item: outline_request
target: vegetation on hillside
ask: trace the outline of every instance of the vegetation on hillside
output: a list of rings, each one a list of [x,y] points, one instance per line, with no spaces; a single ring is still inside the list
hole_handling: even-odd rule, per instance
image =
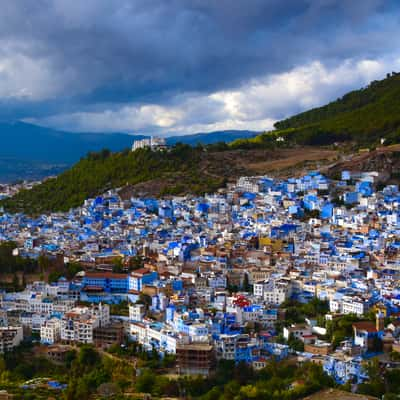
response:
[[[38,260],[31,259],[13,255],[13,250],[19,246],[14,242],[10,241],[0,243],[0,275],[4,274],[8,274],[17,272],[32,273],[37,271],[39,267],[39,263]]]
[[[393,73],[388,75],[384,80],[371,82],[367,87],[350,92],[339,99],[321,107],[312,109],[276,123],[275,126],[276,130],[262,134],[252,139],[235,141],[232,146],[250,146],[268,144],[280,137],[284,138],[286,143],[306,145],[327,145],[337,142],[351,141],[361,145],[378,144],[381,138],[386,138],[386,144],[399,142],[400,136],[400,74]]]
[[[271,155],[273,150],[288,147],[309,145],[314,146],[330,145],[337,142],[352,142],[355,146],[378,145],[381,138],[385,138],[385,144],[400,142],[400,74],[388,74],[387,79],[372,82],[368,87],[348,93],[340,99],[325,106],[308,111],[276,123],[277,130],[265,133],[249,139],[239,139],[229,144],[223,143],[193,147],[178,143],[166,151],[152,151],[148,149],[140,149],[134,152],[126,151],[114,154],[107,150],[96,153],[90,153],[69,170],[52,179],[46,181],[30,190],[22,191],[12,198],[3,200],[0,204],[8,211],[35,214],[52,211],[65,211],[81,205],[85,199],[96,196],[111,188],[131,188],[151,182],[158,190],[151,190],[151,194],[164,195],[175,195],[188,193],[199,194],[214,191],[224,185],[227,180],[237,176],[254,172],[243,167],[254,162],[253,155],[248,149],[270,149],[269,154],[264,154],[264,162],[277,155],[278,151]]]
[[[23,211],[34,214],[50,211],[67,211],[71,208],[82,205],[85,199],[99,195],[107,190],[157,179],[164,181],[171,180],[172,184],[163,190],[163,194],[175,194],[190,192],[199,194],[217,189],[223,183],[221,178],[208,175],[200,171],[198,167],[203,150],[201,146],[194,148],[187,145],[177,144],[168,151],[152,151],[148,149],[141,149],[131,152],[112,153],[107,150],[96,153],[90,153],[69,170],[52,179],[46,181],[30,190],[23,190],[12,198],[3,200],[1,204],[7,210],[13,212]]]
[[[12,352],[7,353],[0,357],[0,390],[6,390],[19,399],[47,399],[54,398],[67,400],[72,399],[107,398],[124,398],[121,394],[126,388],[130,387],[134,376],[134,369],[131,364],[123,360],[102,356],[91,345],[83,345],[78,349],[72,349],[67,352],[65,362],[61,363],[54,363],[26,343],[25,344]],[[49,388],[46,383],[48,380],[60,382],[69,386],[63,391]]]
[[[67,354],[64,362],[55,364],[32,348],[22,347],[13,352],[0,357],[0,389],[5,390],[19,398],[40,399],[56,398],[63,399],[96,399],[111,398],[115,399],[142,398],[140,394],[147,393],[155,398],[168,397],[182,397],[203,400],[241,400],[262,398],[279,399],[298,399],[324,388],[334,386],[333,380],[324,373],[319,365],[308,363],[298,366],[292,363],[271,360],[265,369],[255,371],[245,363],[236,364],[231,361],[220,361],[213,375],[209,377],[193,376],[175,376],[174,371],[174,357],[170,354],[161,359],[156,351],[145,352],[137,343],[127,343],[125,347],[114,346],[107,352],[100,353],[91,345],[83,345],[76,349],[71,349]],[[55,391],[48,388],[46,384],[31,384],[26,381],[43,377],[43,381],[54,380],[68,385],[64,391]]]
[[[36,279],[47,279],[49,283],[57,281],[60,277],[64,276],[68,279],[72,279],[77,273],[83,269],[79,263],[73,262],[65,264],[61,258],[46,254],[40,254],[37,258],[23,257],[19,255],[14,255],[12,251],[18,247],[18,243],[11,241],[0,242],[0,287],[9,291],[16,291],[25,289],[26,283]]]

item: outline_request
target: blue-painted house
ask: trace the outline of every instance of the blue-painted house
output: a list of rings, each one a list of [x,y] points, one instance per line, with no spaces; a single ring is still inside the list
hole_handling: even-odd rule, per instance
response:
[[[108,272],[86,272],[86,273],[83,279],[83,286],[85,291],[102,291],[110,293],[128,293],[128,274],[120,274]]]
[[[156,271],[152,271],[146,268],[142,268],[132,272],[129,276],[129,282],[128,289],[130,290],[137,291],[141,291],[144,285],[149,285],[153,283],[158,279],[158,275]]]

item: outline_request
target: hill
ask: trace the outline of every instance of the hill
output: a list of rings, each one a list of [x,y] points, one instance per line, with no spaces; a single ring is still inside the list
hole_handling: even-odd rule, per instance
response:
[[[175,184],[168,187],[163,193],[176,193],[188,190],[195,192],[200,192],[206,189],[215,189],[223,183],[219,177],[204,173],[197,168],[201,160],[201,149],[178,144],[169,152],[155,152],[148,149],[140,149],[134,152],[128,151],[117,153],[112,153],[105,151],[90,154],[81,160],[71,168],[55,178],[49,179],[40,185],[36,186],[36,190],[26,190],[19,193],[13,198],[1,202],[7,209],[13,211],[23,210],[31,213],[35,213],[53,210],[64,211],[81,204],[86,198],[97,195],[109,189],[149,181],[160,180],[164,181],[173,180]],[[175,182],[185,182],[185,188],[181,184]]]
[[[38,162],[59,164],[63,163],[68,164],[76,162],[89,151],[98,151],[104,148],[107,148],[113,151],[118,151],[131,146],[133,139],[131,135],[116,133],[107,134],[97,133],[73,133],[60,131],[35,125],[22,122],[16,122],[14,123],[0,123],[0,130],[2,142],[0,150],[0,159],[9,159],[22,160],[25,162],[31,161]],[[138,136],[139,139],[145,136]]]
[[[36,161],[48,163],[74,163],[91,151],[98,151],[106,148],[114,152],[131,147],[134,140],[142,139],[149,136],[143,135],[132,135],[121,133],[75,133],[60,131],[22,122],[0,123],[0,130],[2,141],[0,149],[0,158]],[[206,144],[220,142],[229,142],[238,138],[243,138],[255,136],[257,132],[245,131],[218,131],[214,132],[167,137],[167,144],[173,145],[179,142],[192,145],[199,143]]]
[[[89,151],[98,151],[104,148],[108,148],[115,152],[131,146],[133,137],[129,135],[116,133],[109,134],[79,133],[74,133],[59,131],[22,122],[9,123],[3,122],[0,125],[1,144],[0,149],[0,182],[11,182],[24,179],[33,180],[60,173],[76,162]],[[144,136],[137,137],[142,139]]]
[[[381,138],[386,138],[386,144],[392,144],[400,141],[400,73],[387,74],[386,79],[371,82],[367,87],[347,93],[343,97],[324,106],[312,109],[276,123],[275,126],[276,130],[262,134],[253,139],[236,141],[236,146],[259,146],[273,142],[278,137],[285,138],[286,142],[304,145],[327,145],[337,142],[352,142],[359,146],[377,145]]]
[[[337,156],[336,152],[322,148],[317,145],[329,145],[335,142],[348,142],[355,147],[376,145],[385,137],[385,144],[400,142],[400,74],[392,73],[381,81],[374,81],[365,88],[351,92],[336,101],[276,123],[276,130],[250,138],[238,139],[228,145],[223,143],[194,147],[177,143],[170,151],[156,152],[141,150],[134,152],[127,151],[113,154],[109,152],[93,153],[59,176],[2,202],[7,210],[34,213],[49,211],[64,211],[81,204],[87,198],[101,193],[108,189],[117,187],[121,188],[121,194],[126,197],[137,194],[156,196],[169,194],[202,193],[215,190],[242,175],[254,175],[275,172],[297,174],[307,167],[321,167],[321,160],[331,160]],[[359,163],[362,168],[389,165],[398,153],[392,151],[389,156],[372,153],[366,156],[365,164]],[[397,177],[397,160],[389,178]],[[195,143],[203,135],[191,135],[191,144]],[[358,158],[349,158],[351,164]],[[350,167],[338,164],[337,168]]]
[[[335,158],[337,152],[318,148],[285,149],[278,152],[266,149],[242,150],[232,150],[227,146],[222,150],[220,146],[194,147],[178,143],[169,151],[151,151],[147,149],[140,149],[133,152],[127,151],[116,153],[105,151],[90,154],[81,160],[70,169],[62,173],[58,177],[49,179],[29,190],[22,191],[13,197],[0,202],[7,211],[34,214],[52,211],[66,211],[72,207],[80,206],[86,199],[98,195],[111,188],[120,188],[120,194],[124,199],[134,195],[154,196],[186,194],[201,194],[207,192],[212,192],[243,175],[256,175],[294,168],[296,173],[301,173],[307,162],[314,163]]]
[[[40,179],[50,175],[57,174],[66,169],[90,151],[99,151],[106,148],[114,152],[131,147],[133,140],[148,137],[143,135],[131,135],[120,133],[75,133],[60,131],[22,122],[8,123],[2,122],[0,126],[0,131],[2,142],[0,149],[0,182],[10,182],[23,179]],[[222,141],[229,142],[238,138],[245,138],[255,136],[256,132],[244,131],[223,131],[180,136],[167,137],[167,143],[172,145],[180,142],[195,145],[199,143],[207,144]]]

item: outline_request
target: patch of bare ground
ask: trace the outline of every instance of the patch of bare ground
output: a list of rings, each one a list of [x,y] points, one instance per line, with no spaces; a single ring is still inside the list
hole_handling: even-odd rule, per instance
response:
[[[376,400],[379,398],[371,396],[360,394],[356,394],[343,391],[335,389],[326,389],[318,392],[312,395],[308,396],[302,399],[305,400],[360,400]]]
[[[205,179],[210,178],[221,182],[222,187],[224,182],[234,182],[239,176],[247,176],[269,174],[281,177],[285,177],[293,173],[297,175],[301,172],[318,167],[320,164],[333,163],[331,162],[339,156],[337,151],[323,148],[307,147],[300,147],[302,148],[273,150],[259,149],[239,150],[231,150],[220,152],[212,152],[203,154],[197,166],[196,173],[201,177]],[[158,196],[166,189],[175,185],[180,184],[184,187],[190,179],[184,171],[180,171],[172,176],[170,175],[157,179],[144,182],[134,185],[128,185],[120,190],[120,194],[122,198],[126,199],[132,196]]]
[[[300,148],[296,149],[286,149],[278,152],[278,158],[272,158],[267,160],[248,163],[248,168],[260,174],[272,171],[278,171],[287,169],[303,163],[309,163],[319,161],[328,162],[334,160],[338,156],[338,152],[334,150],[315,148]]]
[[[136,196],[147,197],[156,195],[160,193],[167,187],[174,184],[174,181],[167,179],[156,179],[148,181],[142,182],[135,185],[129,185],[125,186],[119,191],[119,195],[120,195],[122,199],[128,199],[132,197],[132,196]]]
[[[368,152],[363,152],[351,155],[348,156],[329,167],[326,171],[327,175],[333,177],[338,177],[343,170],[347,170],[356,172],[363,171],[376,171],[381,173],[380,179],[387,182],[391,181],[393,175],[397,177],[392,183],[398,183],[398,178],[400,170],[400,144],[390,146],[380,147],[375,150]]]

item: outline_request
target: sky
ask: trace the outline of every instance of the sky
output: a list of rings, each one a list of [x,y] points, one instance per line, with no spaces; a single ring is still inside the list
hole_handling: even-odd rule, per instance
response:
[[[62,130],[93,132],[125,132],[138,134],[175,135],[231,129],[240,129],[262,131],[271,129],[275,121],[336,99],[348,91],[365,86],[372,80],[384,78],[387,72],[400,71],[400,0],[101,0],[14,0],[2,3],[0,11],[0,121],[21,120]]]

